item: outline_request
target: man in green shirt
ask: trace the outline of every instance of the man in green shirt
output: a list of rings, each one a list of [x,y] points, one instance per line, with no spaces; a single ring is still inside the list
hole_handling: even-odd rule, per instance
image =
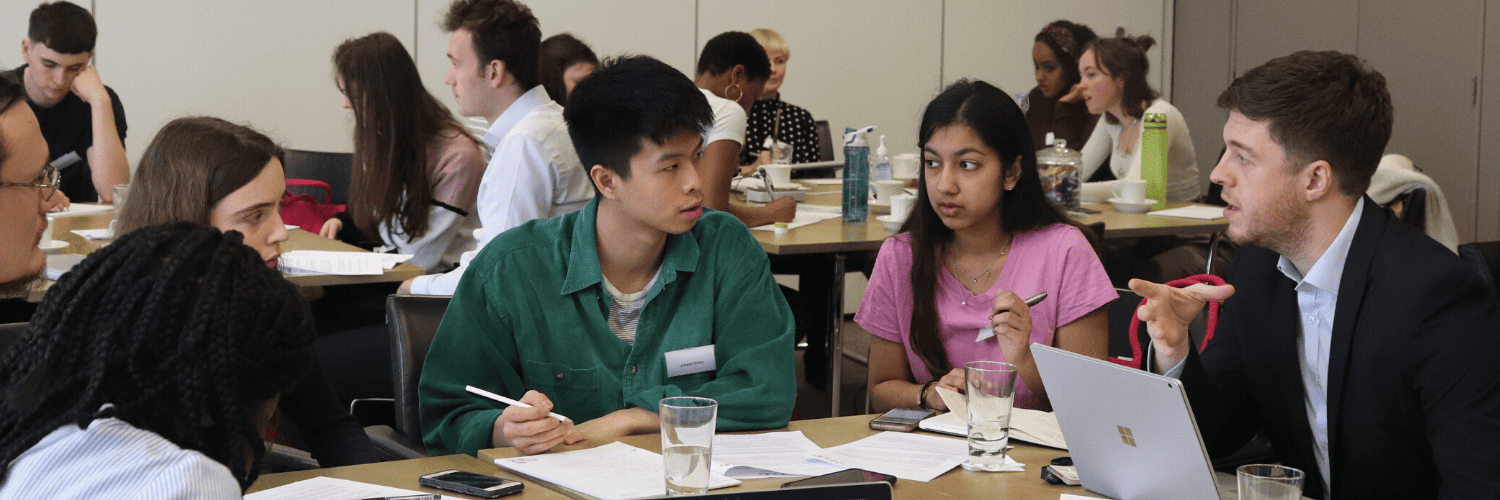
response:
[[[774,428],[788,423],[795,397],[792,315],[769,270],[767,256],[741,223],[726,213],[703,209],[698,164],[712,113],[705,98],[685,75],[652,57],[636,56],[609,61],[574,89],[564,116],[578,156],[589,168],[598,196],[581,210],[555,218],[531,221],[496,237],[472,262],[460,283],[427,356],[419,386],[425,445],[433,453],[474,453],[481,448],[512,446],[529,455],[558,445],[658,431],[657,404],[664,397],[688,395],[717,399],[719,430]],[[534,408],[511,407],[465,392],[468,384],[527,402]],[[570,417],[570,423],[548,417],[548,410]]]

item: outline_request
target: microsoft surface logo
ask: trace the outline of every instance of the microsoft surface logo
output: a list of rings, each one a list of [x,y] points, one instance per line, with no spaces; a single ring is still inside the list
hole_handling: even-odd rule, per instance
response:
[[[1117,428],[1123,443],[1130,446],[1135,447],[1136,445],[1131,428],[1117,425]]]

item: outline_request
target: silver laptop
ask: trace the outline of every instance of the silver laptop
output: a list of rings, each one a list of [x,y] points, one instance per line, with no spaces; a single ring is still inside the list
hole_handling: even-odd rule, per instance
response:
[[[1119,500],[1199,500],[1220,497],[1210,463],[1184,390],[1178,380],[1134,369],[1048,346],[1032,343],[1032,352],[1083,486],[1092,491]]]

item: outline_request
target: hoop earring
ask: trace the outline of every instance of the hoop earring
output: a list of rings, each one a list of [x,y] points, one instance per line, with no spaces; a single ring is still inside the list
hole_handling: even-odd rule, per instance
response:
[[[732,98],[725,97],[733,101],[739,101],[743,96],[743,90],[739,84],[735,83],[730,86],[726,86],[724,93],[727,96],[731,87],[737,91],[737,96]]]

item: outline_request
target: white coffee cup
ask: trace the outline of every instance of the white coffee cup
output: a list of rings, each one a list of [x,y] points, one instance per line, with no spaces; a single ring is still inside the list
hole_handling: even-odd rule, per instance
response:
[[[1141,179],[1121,179],[1116,182],[1114,192],[1117,199],[1129,203],[1144,203],[1145,199],[1145,195],[1146,181]]]
[[[916,197],[908,194],[899,194],[890,198],[891,211],[891,215],[903,219],[907,218],[911,212],[915,202]]]
[[[880,180],[872,182],[873,187],[876,191],[877,199],[882,200],[889,200],[895,196],[901,194],[903,190],[908,183],[904,180]]]
[[[899,179],[916,179],[918,176],[918,168],[920,160],[919,155],[913,153],[897,154],[893,159],[893,177]]]
[[[47,223],[44,231],[39,242],[39,246],[50,246],[53,239],[55,224],[55,218],[50,216],[46,217]]]
[[[771,164],[762,166],[769,176],[772,183],[777,190],[792,188],[790,175],[792,170],[790,166]]]

